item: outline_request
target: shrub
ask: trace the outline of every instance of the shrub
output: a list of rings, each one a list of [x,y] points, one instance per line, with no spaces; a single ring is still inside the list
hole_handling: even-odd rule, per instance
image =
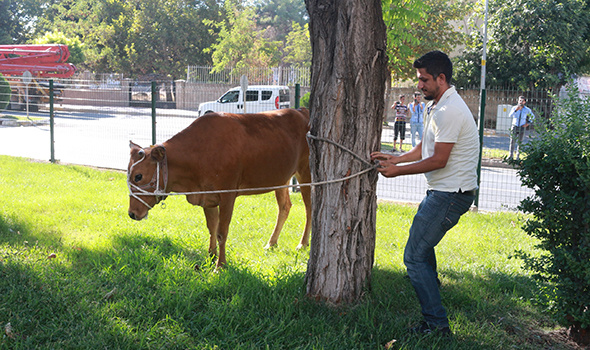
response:
[[[577,86],[571,84],[565,98],[558,99],[557,105],[551,118],[534,125],[539,134],[521,148],[527,155],[523,161],[508,161],[520,167],[518,171],[524,185],[534,190],[534,195],[522,201],[519,208],[525,212],[533,214],[531,219],[525,222],[523,228],[526,233],[539,239],[539,247],[546,252],[537,257],[521,251],[517,255],[524,260],[525,267],[534,272],[536,278],[552,282],[553,288],[546,292],[550,299],[551,308],[563,323],[571,327],[571,334],[586,335],[585,340],[578,337],[577,341],[587,343],[590,329],[590,101],[579,96]]]
[[[0,110],[1,110],[5,109],[10,101],[11,93],[11,89],[9,84],[4,77],[0,73]]]
[[[310,92],[308,92],[302,96],[300,100],[300,106],[302,107],[309,108]]]

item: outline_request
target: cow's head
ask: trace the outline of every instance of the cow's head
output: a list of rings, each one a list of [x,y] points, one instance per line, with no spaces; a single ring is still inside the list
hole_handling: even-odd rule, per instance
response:
[[[130,161],[128,166],[127,181],[130,193],[129,216],[135,220],[140,220],[147,217],[148,211],[162,200],[166,198],[165,194],[167,182],[167,165],[166,150],[163,146],[159,145],[146,148],[142,148],[136,144],[130,141]]]

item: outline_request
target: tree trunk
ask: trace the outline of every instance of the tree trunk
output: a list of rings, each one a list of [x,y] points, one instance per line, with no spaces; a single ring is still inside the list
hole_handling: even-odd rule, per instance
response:
[[[384,105],[384,92],[386,73],[386,32],[382,17],[381,1],[377,0],[305,0],[310,18],[310,33],[313,55],[312,62],[310,110],[311,114],[311,135],[327,139],[345,147],[367,161],[371,151],[379,149]],[[374,262],[376,207],[376,189],[377,171],[373,171],[346,181],[314,187],[312,194],[312,238],[306,280],[308,297],[335,303],[356,301],[370,284],[371,270]],[[330,143],[310,138],[310,159],[313,182],[337,179],[356,173],[369,167],[349,153]]]

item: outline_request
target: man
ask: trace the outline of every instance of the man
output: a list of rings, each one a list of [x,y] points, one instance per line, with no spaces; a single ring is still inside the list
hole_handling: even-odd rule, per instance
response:
[[[474,199],[477,186],[476,170],[479,154],[479,143],[477,127],[470,110],[451,84],[452,72],[452,64],[447,55],[439,51],[432,51],[416,60],[412,66],[417,69],[418,88],[423,92],[425,99],[430,101],[426,107],[424,135],[422,141],[409,152],[399,156],[375,152],[371,154],[371,158],[380,162],[379,172],[388,177],[420,173],[424,173],[427,181],[428,191],[420,205],[412,223],[404,253],[404,260],[410,280],[420,302],[424,319],[420,325],[409,330],[414,333],[424,334],[435,333],[446,336],[452,335],[445,309],[442,305],[437,279],[436,260],[434,248],[451,228],[456,225],[461,215],[468,211]]]
[[[414,92],[414,101],[408,106],[411,114],[410,125],[412,141],[412,147],[415,147],[417,143],[415,135],[418,134],[418,140],[421,140],[423,136],[423,117],[425,104],[422,102],[420,102],[421,98],[421,92]]]
[[[400,140],[399,149],[402,153],[402,145],[405,138],[406,126],[406,118],[408,114],[408,108],[405,104],[405,96],[400,94],[399,100],[393,104],[391,108],[395,110],[396,114],[394,126],[394,140],[393,151],[396,151],[396,144],[399,135]]]
[[[515,148],[516,145],[516,158],[518,161],[519,157],[520,144],[522,143],[527,126],[528,127],[535,117],[530,108],[525,106],[526,100],[524,96],[519,96],[518,104],[512,108],[509,114],[509,117],[512,118],[512,127],[510,136],[511,140],[510,139],[509,158],[513,159]]]

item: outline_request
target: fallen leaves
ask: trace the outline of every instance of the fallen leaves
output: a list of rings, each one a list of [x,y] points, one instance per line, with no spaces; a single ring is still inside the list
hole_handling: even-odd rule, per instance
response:
[[[4,330],[7,337],[11,339],[15,339],[16,337],[15,333],[13,331],[11,323],[9,322],[4,326]]]
[[[113,298],[113,296],[117,293],[117,289],[115,286],[112,290],[104,295],[103,300],[109,300]]]
[[[393,348],[394,344],[398,341],[395,339],[392,340],[385,344],[384,348],[388,350]]]

